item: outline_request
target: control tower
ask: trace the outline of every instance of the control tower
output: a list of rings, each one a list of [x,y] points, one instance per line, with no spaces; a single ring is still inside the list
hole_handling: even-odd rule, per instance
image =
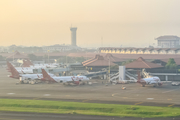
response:
[[[71,45],[73,46],[77,46],[76,43],[76,35],[77,27],[72,27],[70,28],[71,32]]]

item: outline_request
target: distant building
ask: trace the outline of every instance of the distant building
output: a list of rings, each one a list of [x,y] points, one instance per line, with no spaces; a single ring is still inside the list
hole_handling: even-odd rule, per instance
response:
[[[162,48],[174,48],[179,45],[179,42],[180,38],[178,36],[168,35],[164,35],[166,36],[161,36],[157,38],[154,39],[157,40],[158,46],[160,46]]]
[[[47,46],[42,47],[42,48],[44,52],[53,51],[60,51],[60,52],[64,51],[68,51],[74,49],[79,50],[77,49],[81,49],[79,47],[75,46],[66,45],[62,45],[56,44],[57,45]]]
[[[125,54],[180,54],[180,48],[124,48],[108,47],[102,47],[100,48],[99,49],[99,53],[110,53]]]
[[[76,43],[76,35],[77,27],[72,27],[70,28],[71,32],[71,45],[73,46],[77,46]]]

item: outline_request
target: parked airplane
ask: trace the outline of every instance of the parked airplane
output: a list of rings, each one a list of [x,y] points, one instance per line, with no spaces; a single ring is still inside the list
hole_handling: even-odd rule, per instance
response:
[[[57,68],[58,64],[55,63],[51,64],[33,64],[29,59],[27,60],[23,60],[23,65],[21,66],[26,67],[30,67],[38,69],[41,68]]]
[[[153,84],[153,87],[155,87],[159,85],[160,87],[162,84],[162,83],[159,77],[151,76],[153,77],[145,78],[141,78],[140,73],[138,73],[138,79],[137,83],[139,83],[143,86],[141,87],[145,87],[145,85]]]
[[[33,69],[31,68],[26,68],[28,67],[23,68],[18,67],[14,68],[18,71],[18,73],[22,74],[33,73]],[[7,68],[8,72],[11,72],[11,67],[14,67],[12,64],[7,61]]]
[[[41,74],[19,74],[19,72],[14,68],[15,67],[11,65],[11,62],[10,64],[9,62],[10,66],[11,75],[7,76],[9,77],[17,79],[20,79],[20,77],[22,81],[25,80],[35,80],[43,78],[43,75]],[[52,74],[48,74],[53,77],[56,75]]]
[[[49,75],[47,73],[43,68],[42,70],[43,78],[40,80],[45,81],[47,81],[53,83],[53,82],[66,83],[73,83],[79,85],[80,83],[80,81],[86,81],[90,79],[85,76],[66,76],[56,77],[52,77]]]

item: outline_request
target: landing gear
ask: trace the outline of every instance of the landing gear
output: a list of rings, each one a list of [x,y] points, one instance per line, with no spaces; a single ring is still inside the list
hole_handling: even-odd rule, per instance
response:
[[[23,84],[24,82],[22,80],[18,83]]]
[[[143,87],[145,87],[145,84],[140,85]]]

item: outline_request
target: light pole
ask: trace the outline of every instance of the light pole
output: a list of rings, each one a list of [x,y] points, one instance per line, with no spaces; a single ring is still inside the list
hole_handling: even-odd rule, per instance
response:
[[[49,49],[48,51],[48,65],[49,63]]]
[[[110,57],[109,59],[109,83],[110,81]]]
[[[14,61],[14,49],[13,51],[13,63]]]
[[[67,65],[67,53],[66,55],[66,67]]]

